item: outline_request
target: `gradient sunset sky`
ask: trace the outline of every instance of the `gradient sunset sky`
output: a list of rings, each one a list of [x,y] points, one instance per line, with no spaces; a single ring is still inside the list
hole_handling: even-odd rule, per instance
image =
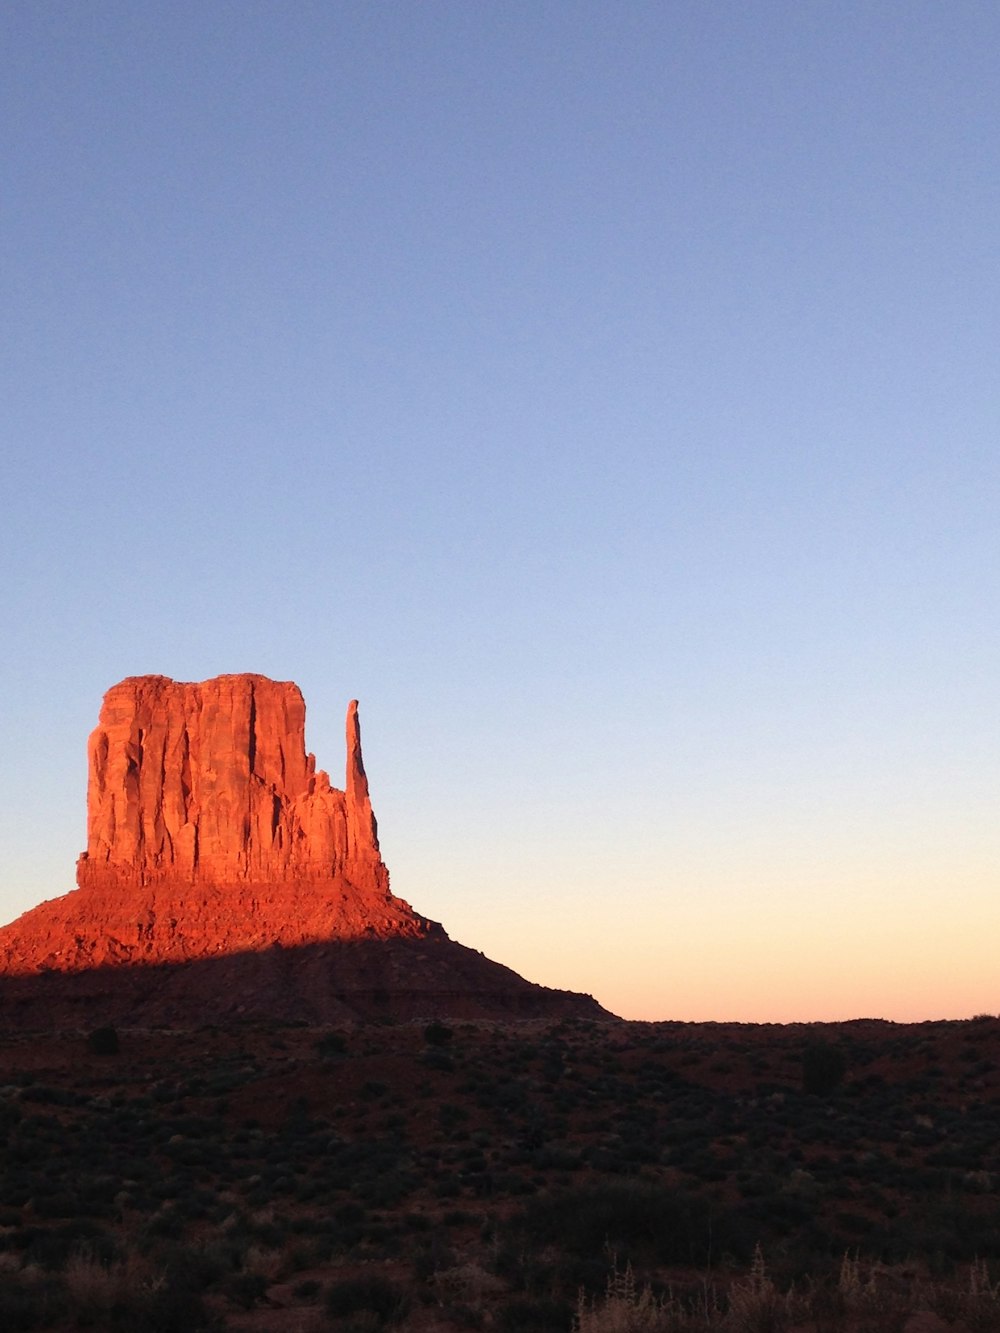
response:
[[[307,744],[341,785],[344,707],[358,696],[374,804],[394,890],[461,941],[545,984],[587,991],[627,1018],[772,1020],[963,1017],[1000,1008],[1000,81],[1000,5],[959,0],[637,0],[344,2],[13,0],[0,13],[3,182],[0,720],[0,920],[70,889],[85,833],[86,740],[107,687],[129,674],[158,673],[189,681],[242,670],[298,681],[308,702]]]

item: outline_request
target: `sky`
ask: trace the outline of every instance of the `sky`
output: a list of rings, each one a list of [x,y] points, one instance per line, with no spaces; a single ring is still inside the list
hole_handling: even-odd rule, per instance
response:
[[[1000,6],[975,0],[506,0],[502,5],[456,1],[11,0],[0,11],[0,432],[0,921],[70,889],[85,840],[86,744],[106,688],[128,675],[157,673],[188,681],[244,670],[298,682],[307,698],[307,745],[340,784],[345,703],[358,697],[374,806],[394,891],[464,942],[543,984],[585,991],[625,1018],[766,1021],[959,1018],[1000,1009],[1000,601],[1000,80]]]

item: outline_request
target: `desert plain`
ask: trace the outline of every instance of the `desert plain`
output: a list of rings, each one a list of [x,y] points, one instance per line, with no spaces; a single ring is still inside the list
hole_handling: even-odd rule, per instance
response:
[[[904,1333],[1000,1329],[997,1098],[1000,1093],[1000,1018],[899,1025],[870,1020],[834,1025],[649,1024],[579,1019],[501,1023],[365,1022],[343,1028],[282,1022],[9,1034],[0,1037],[0,1117],[4,1141],[0,1217],[0,1328],[12,1329],[420,1330],[695,1330]]]

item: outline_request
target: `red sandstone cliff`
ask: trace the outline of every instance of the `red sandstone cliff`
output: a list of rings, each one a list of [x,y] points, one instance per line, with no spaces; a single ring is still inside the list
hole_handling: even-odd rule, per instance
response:
[[[216,885],[322,882],[341,875],[365,895],[386,897],[389,882],[380,854],[363,763],[356,700],[348,708],[346,790],[335,789],[304,746],[305,704],[297,685],[253,675],[227,675],[198,684],[179,683],[160,676],[130,677],[105,695],[98,726],[89,739],[88,846],[78,865],[79,886],[132,887],[170,880]]]
[[[348,706],[346,788],[335,789],[304,746],[305,707],[298,686],[253,675],[227,675],[198,684],[178,683],[161,676],[130,677],[108,691],[89,745],[88,846],[78,861],[78,890],[40,905],[0,930],[0,1027],[51,1028],[101,1023],[194,1025],[248,1017],[323,1022],[440,1016],[480,1018],[609,1017],[590,997],[540,987],[454,941],[390,893],[364,771],[356,702]]]
[[[45,970],[74,971],[108,963],[171,962],[334,939],[426,935],[433,927],[389,892],[388,873],[381,859],[363,762],[356,701],[348,708],[346,790],[335,789],[304,746],[305,705],[297,685],[254,675],[226,675],[198,684],[179,683],[160,676],[130,677],[108,691],[89,745],[88,846],[77,865],[78,891],[34,909],[0,932],[0,971],[12,974]]]

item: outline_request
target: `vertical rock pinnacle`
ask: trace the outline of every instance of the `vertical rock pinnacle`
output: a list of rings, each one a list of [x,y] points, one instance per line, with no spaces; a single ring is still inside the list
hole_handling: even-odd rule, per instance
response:
[[[364,863],[381,864],[376,821],[373,813],[363,759],[357,700],[352,700],[348,706],[346,722],[346,777],[345,786],[348,842],[347,859],[350,864]]]

